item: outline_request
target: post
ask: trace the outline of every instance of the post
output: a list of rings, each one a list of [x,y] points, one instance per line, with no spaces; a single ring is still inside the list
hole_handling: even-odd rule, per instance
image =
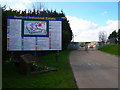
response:
[[[14,52],[11,52],[11,62],[13,62],[14,58]]]
[[[36,50],[34,53],[34,56],[36,56]]]
[[[56,54],[56,63],[58,60],[58,55],[59,51],[57,49]]]

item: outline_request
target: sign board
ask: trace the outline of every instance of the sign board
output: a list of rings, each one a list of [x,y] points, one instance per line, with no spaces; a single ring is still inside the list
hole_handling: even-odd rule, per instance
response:
[[[47,17],[31,16],[26,16],[12,15],[8,15],[7,22],[7,50],[10,51],[27,51],[34,50],[32,51],[41,50],[61,50],[62,48],[62,21],[61,17]]]

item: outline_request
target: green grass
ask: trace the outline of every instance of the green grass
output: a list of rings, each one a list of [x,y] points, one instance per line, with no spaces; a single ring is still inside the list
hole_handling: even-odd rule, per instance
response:
[[[3,68],[3,74],[2,72],[3,77],[2,80],[3,78],[2,84],[3,86],[1,87],[6,88],[75,88],[75,86],[69,64],[68,58],[69,52],[72,50],[66,50],[59,53],[59,55],[58,62],[56,62],[55,54],[45,55],[47,56],[41,56],[40,59],[41,64],[51,67],[53,67],[57,69],[57,71],[55,72],[51,72],[39,74],[36,74],[28,76],[23,75],[19,74],[19,73],[13,63],[6,63],[4,61],[2,66],[3,66],[2,70]]]
[[[118,47],[120,47],[120,45],[116,44],[117,45],[108,45],[100,46],[98,49],[101,51],[115,55],[120,55],[120,52]]]

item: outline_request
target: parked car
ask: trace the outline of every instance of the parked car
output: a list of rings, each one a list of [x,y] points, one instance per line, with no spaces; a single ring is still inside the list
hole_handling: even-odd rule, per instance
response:
[[[93,45],[90,45],[90,48],[93,48]]]

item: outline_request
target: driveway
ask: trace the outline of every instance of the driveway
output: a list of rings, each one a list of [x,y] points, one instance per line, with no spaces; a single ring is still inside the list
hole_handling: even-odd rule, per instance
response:
[[[69,56],[70,64],[75,78],[77,86],[79,87],[77,88],[118,88],[118,58],[117,56],[108,54],[94,49],[90,49],[87,51],[83,50],[85,49],[83,48],[79,50],[72,51]]]

